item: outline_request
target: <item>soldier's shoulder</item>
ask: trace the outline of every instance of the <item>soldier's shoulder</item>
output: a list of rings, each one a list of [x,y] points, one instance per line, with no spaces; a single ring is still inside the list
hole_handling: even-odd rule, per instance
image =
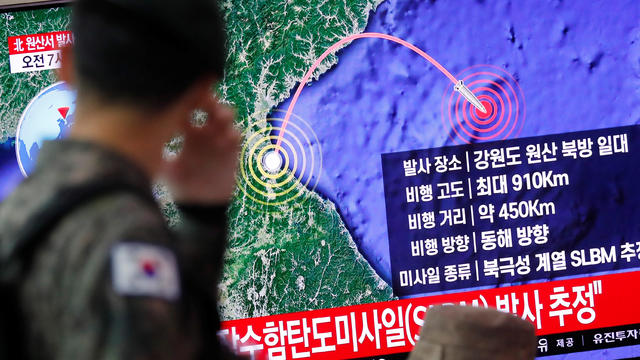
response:
[[[129,250],[133,249],[119,246],[123,244],[137,244],[150,249],[156,249],[162,254],[171,254],[171,235],[159,210],[134,194],[124,192],[106,195],[89,201],[66,215],[52,231],[47,240],[37,251],[30,281],[34,287],[71,289],[100,287],[110,276],[114,254],[123,254],[122,249]]]
[[[38,251],[30,274],[23,284],[23,302],[26,313],[34,320],[34,325],[53,337],[56,331],[50,328],[51,324],[86,322],[88,305],[101,309],[108,307],[110,301],[122,305],[125,296],[143,296],[171,300],[178,298],[180,294],[179,274],[175,256],[170,246],[170,238],[160,211],[134,194],[123,192],[106,195],[89,201],[66,215],[51,233],[48,239]]]

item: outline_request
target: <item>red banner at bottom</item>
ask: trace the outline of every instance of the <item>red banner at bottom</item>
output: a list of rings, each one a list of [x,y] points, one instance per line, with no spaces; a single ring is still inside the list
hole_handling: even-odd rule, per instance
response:
[[[417,340],[424,317],[430,306],[441,304],[456,304],[496,308],[502,311],[513,313],[535,324],[538,335],[544,335],[608,327],[627,324],[640,323],[640,309],[634,294],[640,294],[640,272],[625,273],[581,278],[417,298],[293,313],[223,322],[219,335],[236,352],[249,355],[256,359],[344,359],[373,356],[411,351]]]

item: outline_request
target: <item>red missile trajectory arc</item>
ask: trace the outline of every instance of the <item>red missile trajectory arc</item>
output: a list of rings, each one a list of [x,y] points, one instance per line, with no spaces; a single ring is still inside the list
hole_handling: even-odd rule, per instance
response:
[[[368,38],[376,38],[391,41],[401,45],[411,50],[419,55],[430,63],[443,73],[455,86],[455,90],[457,91],[479,111],[479,115],[491,113],[493,111],[486,107],[486,103],[481,102],[467,86],[462,81],[457,79],[443,66],[425,52],[414,45],[404,40],[394,36],[380,33],[369,32],[367,33],[356,34],[345,37],[331,46],[319,57],[315,61],[306,73],[298,86],[290,104],[287,110],[278,135],[275,147],[276,155],[280,150],[286,128],[302,90],[310,79],[316,69],[327,56],[341,48],[345,44],[357,39]]]

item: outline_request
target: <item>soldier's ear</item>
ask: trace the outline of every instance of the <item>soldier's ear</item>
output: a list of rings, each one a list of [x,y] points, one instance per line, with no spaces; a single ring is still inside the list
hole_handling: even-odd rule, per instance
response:
[[[65,82],[75,87],[75,81],[74,60],[73,49],[71,45],[65,45],[61,50],[61,68],[57,70],[57,75],[60,80]]]

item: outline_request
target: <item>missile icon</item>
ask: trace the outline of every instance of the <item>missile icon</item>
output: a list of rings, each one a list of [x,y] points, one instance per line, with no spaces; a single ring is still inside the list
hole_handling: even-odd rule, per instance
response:
[[[463,80],[459,80],[455,86],[454,85],[454,90],[459,92],[464,98],[479,110],[483,113],[485,113],[488,111],[486,109],[472,91],[464,84]]]

